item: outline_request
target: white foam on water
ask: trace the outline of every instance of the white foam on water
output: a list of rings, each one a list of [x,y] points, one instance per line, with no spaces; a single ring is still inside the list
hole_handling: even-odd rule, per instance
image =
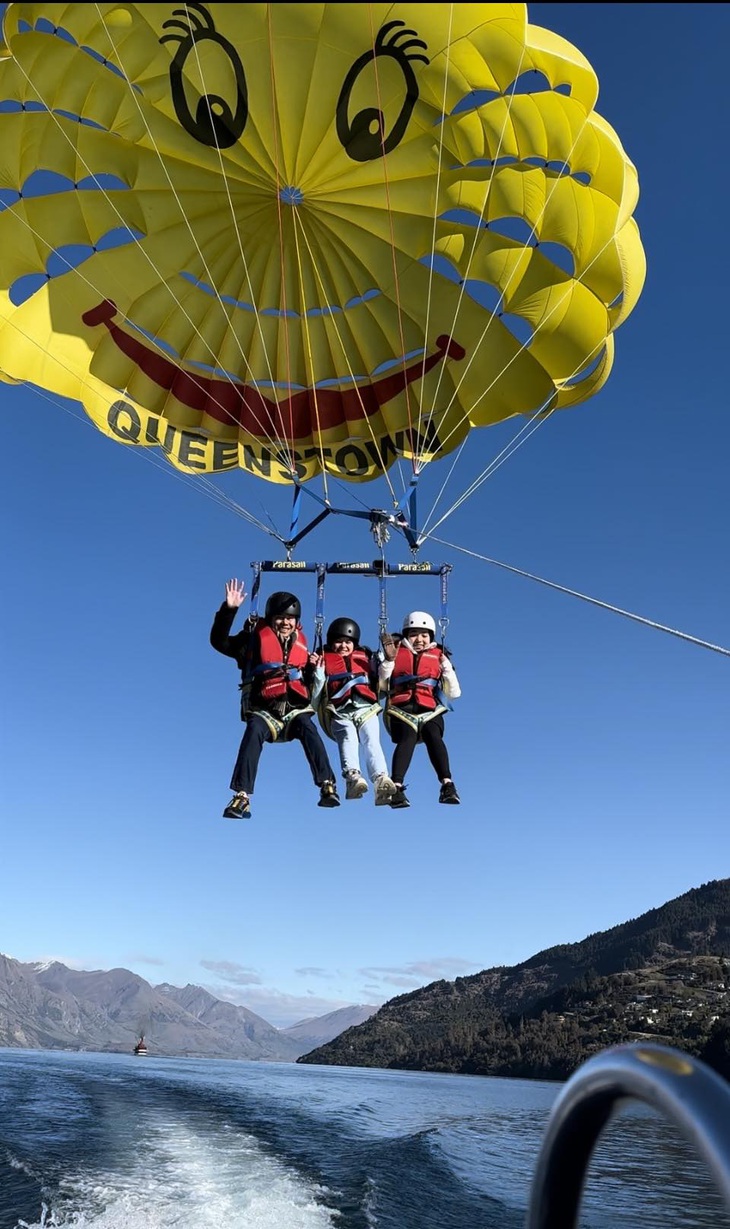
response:
[[[21,1221],[17,1229],[172,1229],[177,1226],[200,1229],[332,1229],[338,1215],[320,1201],[327,1191],[308,1181],[262,1149],[255,1139],[230,1128],[219,1128],[214,1134],[201,1132],[188,1123],[159,1122],[153,1127],[148,1119],[138,1141],[132,1146],[133,1162],[114,1172],[68,1175],[61,1182],[61,1198],[32,1225]]]

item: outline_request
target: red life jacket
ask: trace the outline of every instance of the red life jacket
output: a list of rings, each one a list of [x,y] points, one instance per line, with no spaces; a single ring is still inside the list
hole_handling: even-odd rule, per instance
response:
[[[370,657],[361,647],[356,647],[348,657],[325,648],[324,654],[327,694],[329,702],[335,706],[344,703],[355,695],[362,697],[372,704],[378,699],[370,681]]]
[[[301,677],[301,672],[308,663],[309,655],[307,642],[301,628],[297,625],[294,641],[291,646],[286,664],[285,665],[283,645],[274,631],[264,620],[260,620],[255,630],[258,643],[259,664],[254,667],[251,673],[252,679],[258,679],[258,690],[261,698],[267,701],[285,698],[291,693],[305,699],[309,699],[309,693]]]
[[[420,707],[427,710],[436,709],[438,702],[436,694],[437,684],[441,676],[443,653],[441,648],[433,642],[428,648],[416,653],[412,650],[407,641],[403,640],[398,647],[391,676],[388,701],[390,705],[399,706],[415,700]]]

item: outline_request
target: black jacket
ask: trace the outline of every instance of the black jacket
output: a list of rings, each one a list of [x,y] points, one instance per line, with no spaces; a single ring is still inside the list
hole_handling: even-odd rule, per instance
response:
[[[242,630],[231,636],[231,629],[238,610],[224,602],[216,612],[210,634],[210,643],[215,650],[235,660],[241,672],[242,686],[250,683],[251,690],[249,700],[250,707],[275,711],[280,716],[291,708],[306,708],[308,703],[303,697],[291,696],[285,701],[265,701],[261,696],[261,676],[251,676],[251,671],[261,663],[260,643],[254,626],[247,620]],[[313,680],[314,669],[308,665],[303,672],[303,681],[310,693]],[[285,645],[284,655],[286,660],[287,653]]]

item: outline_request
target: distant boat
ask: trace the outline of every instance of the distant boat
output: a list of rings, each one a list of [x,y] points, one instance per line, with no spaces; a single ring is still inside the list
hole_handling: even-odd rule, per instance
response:
[[[148,1056],[148,1052],[143,1033],[134,1047],[134,1054],[138,1056]]]

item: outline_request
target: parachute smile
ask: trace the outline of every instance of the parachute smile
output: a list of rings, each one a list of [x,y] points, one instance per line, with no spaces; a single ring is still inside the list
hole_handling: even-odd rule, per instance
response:
[[[118,349],[134,362],[138,370],[186,406],[223,424],[236,426],[259,438],[282,438],[293,442],[311,435],[361,421],[374,415],[386,404],[401,394],[407,386],[421,379],[446,358],[458,361],[465,357],[465,349],[451,337],[443,334],[437,337],[435,351],[419,357],[409,365],[400,366],[377,379],[345,390],[312,387],[299,390],[279,401],[264,396],[259,386],[191,373],[139,338],[133,336],[115,323],[116,305],[110,300],[105,300],[96,307],[84,313],[81,320],[90,327],[104,325]]]

